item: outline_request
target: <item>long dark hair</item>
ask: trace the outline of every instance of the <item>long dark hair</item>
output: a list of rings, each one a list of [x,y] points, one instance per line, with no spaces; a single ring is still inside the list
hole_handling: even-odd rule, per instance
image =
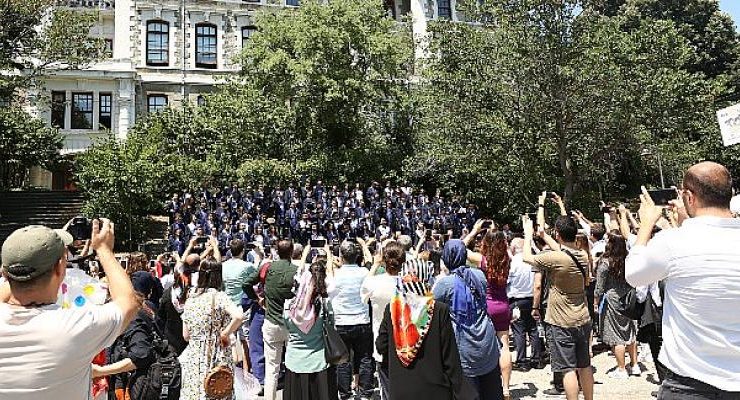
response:
[[[182,264],[182,271],[175,270],[173,288],[177,288],[181,291],[179,293],[178,300],[179,304],[184,305],[187,299],[188,293],[193,285],[192,278],[192,273],[197,272],[197,269],[184,261]]]
[[[621,280],[625,280],[625,261],[628,254],[627,247],[627,243],[624,237],[618,234],[609,233],[608,239],[603,257],[604,259],[608,260],[609,272],[612,276]]]
[[[198,277],[198,291],[203,292],[209,289],[223,290],[222,266],[221,262],[212,257],[208,257],[201,262]]]
[[[309,270],[312,276],[312,280],[314,281],[314,292],[312,295],[312,301],[319,297],[324,298],[328,297],[326,282],[326,260],[321,260],[315,262],[311,265]]]
[[[486,262],[486,268],[485,272],[488,283],[499,287],[506,285],[508,278],[511,261],[508,250],[508,243],[505,235],[502,231],[489,232],[484,237],[481,244],[481,252]]]

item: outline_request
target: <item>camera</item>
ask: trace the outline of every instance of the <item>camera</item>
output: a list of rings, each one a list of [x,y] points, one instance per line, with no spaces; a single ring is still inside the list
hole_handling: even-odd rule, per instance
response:
[[[68,226],[67,230],[73,238],[75,240],[87,240],[91,239],[92,231],[92,219],[88,219],[85,217],[79,216],[74,218]]]

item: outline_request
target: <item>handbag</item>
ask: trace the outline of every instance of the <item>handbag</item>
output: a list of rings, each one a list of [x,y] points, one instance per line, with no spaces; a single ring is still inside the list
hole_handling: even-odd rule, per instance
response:
[[[228,365],[222,364],[215,365],[218,351],[214,353],[212,358],[212,346],[208,346],[208,342],[205,343],[208,347],[207,354],[207,359],[210,366],[208,371],[204,379],[204,387],[207,397],[214,399],[223,399],[231,396],[233,392],[234,382],[234,375],[233,371]],[[213,294],[211,301],[211,318],[210,336],[214,338],[213,346],[220,346],[219,339],[214,334],[215,306],[215,294]]]
[[[336,365],[345,363],[349,361],[349,352],[339,333],[336,330],[333,317],[327,310],[326,304],[326,300],[322,298],[321,303],[322,306],[323,336],[325,356],[326,362],[332,365]]]

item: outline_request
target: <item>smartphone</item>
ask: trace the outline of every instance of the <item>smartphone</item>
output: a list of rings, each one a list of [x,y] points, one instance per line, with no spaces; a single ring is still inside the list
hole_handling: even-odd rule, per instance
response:
[[[199,244],[206,244],[208,241],[208,237],[206,236],[199,236],[198,238],[197,236],[196,243]]]
[[[154,260],[150,260],[149,263],[149,269],[152,270],[154,269],[156,265],[156,261]]]
[[[120,266],[121,264],[122,268],[127,269],[128,265],[128,260],[126,259],[121,259],[120,262]]]
[[[670,188],[666,189],[649,190],[648,192],[650,196],[656,205],[660,206],[664,206],[668,205],[671,200],[675,200],[678,194],[675,188]]]
[[[488,220],[482,223],[481,229],[489,229],[491,226],[492,225],[492,221]]]
[[[314,239],[310,240],[310,247],[313,248],[324,248],[326,245],[326,240],[324,239]]]
[[[537,218],[537,213],[527,213],[528,218],[531,220],[536,224]]]

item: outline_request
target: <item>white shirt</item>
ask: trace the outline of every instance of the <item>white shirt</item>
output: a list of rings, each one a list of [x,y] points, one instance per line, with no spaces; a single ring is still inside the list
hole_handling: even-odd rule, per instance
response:
[[[523,257],[522,253],[512,256],[507,285],[507,296],[510,298],[528,298],[533,297],[534,277],[535,274],[530,265],[523,262]]]
[[[740,220],[711,217],[699,217],[686,220],[680,228],[661,231],[645,246],[634,246],[626,261],[625,274],[627,282],[636,287],[642,286],[665,279],[665,294],[663,314],[663,346],[658,359],[676,374],[698,380],[726,391],[740,391],[740,314],[737,310],[740,301]]]
[[[93,357],[103,349],[111,345],[121,332],[123,319],[122,310],[114,303],[94,307],[63,309],[56,305],[28,308],[0,303],[0,399],[25,400],[43,400],[56,399],[85,400],[91,398],[91,364]]]
[[[349,326],[366,324],[370,324],[369,309],[368,304],[360,299],[360,290],[362,283],[369,272],[366,268],[355,265],[344,265],[340,268],[335,270],[333,279],[326,279],[329,284],[327,289],[331,303],[335,316],[335,324],[339,326]]]
[[[372,326],[374,343],[378,336],[378,331],[384,317],[385,308],[390,302],[396,291],[398,277],[386,274],[367,276],[363,280],[360,292],[361,299],[365,303],[370,302],[372,309]],[[373,356],[376,361],[383,362],[382,356],[378,353],[374,345],[373,347]]]

